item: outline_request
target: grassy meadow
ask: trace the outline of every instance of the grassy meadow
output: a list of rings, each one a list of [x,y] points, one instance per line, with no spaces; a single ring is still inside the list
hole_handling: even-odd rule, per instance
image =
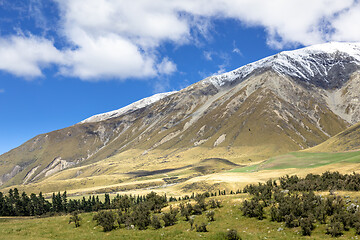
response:
[[[241,168],[237,168],[230,171],[233,172],[254,172],[264,170],[274,170],[295,168],[297,169],[312,168],[316,168],[328,165],[341,163],[343,164],[360,163],[360,151],[348,152],[330,153],[326,152],[322,153],[305,152],[299,151],[301,152],[295,152],[271,158],[258,164],[253,165]]]
[[[241,203],[244,199],[250,196],[246,194],[224,196],[214,197],[221,200],[223,207],[215,210],[215,221],[210,223],[207,227],[208,232],[197,232],[194,230],[190,230],[190,224],[183,219],[183,217],[178,217],[179,221],[176,225],[156,230],[150,228],[146,230],[131,230],[123,228],[114,230],[110,232],[103,232],[102,227],[96,225],[92,218],[95,213],[84,213],[79,216],[82,218],[80,228],[75,228],[73,224],[68,223],[70,215],[58,216],[43,218],[0,218],[0,239],[15,240],[25,239],[30,240],[53,240],[72,239],[79,240],[102,239],[185,239],[225,239],[227,229],[236,229],[242,239],[327,239],[330,237],[324,233],[326,226],[317,224],[315,229],[312,233],[311,237],[302,237],[300,227],[290,229],[285,227],[283,223],[271,222],[267,212],[265,220],[259,220],[242,216],[242,212],[239,208]],[[337,239],[357,239],[357,237],[352,229]],[[195,217],[195,224],[199,224],[203,222],[208,222],[204,214]],[[349,194],[346,191],[342,194]],[[174,203],[175,206],[180,203]]]

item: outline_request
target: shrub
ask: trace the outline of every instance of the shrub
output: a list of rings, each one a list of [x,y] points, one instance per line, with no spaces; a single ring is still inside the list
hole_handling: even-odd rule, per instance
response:
[[[193,214],[197,215],[201,215],[203,210],[202,209],[200,205],[199,204],[195,204],[192,209]]]
[[[210,208],[214,209],[215,208],[220,208],[221,206],[221,202],[218,200],[210,199],[212,200],[209,200],[208,206],[209,204]]]
[[[154,226],[154,229],[158,229],[161,228],[161,223],[159,218],[157,217],[159,216],[153,215],[152,217],[151,224],[153,228]]]
[[[360,222],[356,222],[355,224],[354,222],[354,227],[357,235],[360,235]]]
[[[150,217],[150,211],[147,204],[145,203],[141,203],[137,205],[136,206],[131,215],[132,220],[133,218],[133,224],[139,228],[139,230],[144,230],[149,226],[151,222]]]
[[[192,231],[193,229],[194,219],[195,218],[191,217],[190,216],[189,221],[191,228]]]
[[[261,220],[264,218],[263,213],[264,215],[263,207],[259,202],[259,201],[253,199],[250,201],[245,200],[241,209],[243,211],[243,215],[245,216],[259,218],[257,219]]]
[[[76,228],[79,227],[80,227],[80,223],[81,219],[78,215],[78,212],[76,211],[72,213],[70,217],[69,224],[73,222],[74,222]]]
[[[185,220],[188,221],[189,221],[190,214],[192,210],[192,208],[191,204],[184,205],[182,202],[180,205],[180,210],[181,216],[185,217]],[[188,206],[190,205],[190,210]]]
[[[170,205],[170,212],[166,213],[165,212],[163,216],[163,220],[165,224],[164,227],[165,225],[165,227],[173,225],[177,222],[177,218],[176,216],[178,212],[178,209],[174,208],[174,210]]]
[[[197,195],[196,195],[195,199],[197,203],[202,210],[203,211],[205,211],[207,206],[206,201],[205,203],[206,194],[199,194]]]
[[[103,227],[103,229],[105,232],[113,230],[114,228],[115,218],[116,220],[115,214],[111,211],[102,211],[98,213],[93,217],[93,220],[97,221],[97,224]]]
[[[232,229],[228,230],[228,231],[226,235],[226,239],[229,240],[241,240],[241,239],[236,230],[235,229]]]
[[[195,225],[196,229],[196,232],[208,232],[206,228],[207,224],[206,226],[206,223],[202,223],[198,225],[197,224]]]
[[[214,217],[215,213],[214,211],[209,211],[206,213],[206,217],[207,217],[209,221],[215,221]]]
[[[305,236],[309,236],[311,235],[311,231],[315,228],[314,227],[312,220],[309,218],[302,218],[300,221],[301,231],[302,229],[302,235]]]
[[[332,236],[333,237],[337,237],[342,235],[343,234],[342,231],[341,223],[332,219],[332,220],[328,225],[326,232],[326,234],[328,234]]]

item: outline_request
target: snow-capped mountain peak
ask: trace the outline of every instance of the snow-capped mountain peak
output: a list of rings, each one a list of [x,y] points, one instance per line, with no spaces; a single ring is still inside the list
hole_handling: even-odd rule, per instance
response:
[[[112,111],[92,116],[80,122],[81,123],[85,123],[98,122],[112,118],[118,117],[124,114],[126,114],[145,107],[150,105],[164,98],[177,92],[178,91],[173,91],[171,92],[159,93],[149,97],[142,99],[124,107],[117,110]]]
[[[287,75],[315,85],[327,88],[332,88],[341,85],[351,73],[360,68],[360,43],[352,43],[330,42],[331,43],[320,44],[291,51],[285,51],[252,63],[246,65],[230,72],[208,78],[204,80],[205,83],[210,82],[216,87],[220,87],[230,82],[237,80],[242,81],[251,74],[261,70],[271,69],[280,74]]]

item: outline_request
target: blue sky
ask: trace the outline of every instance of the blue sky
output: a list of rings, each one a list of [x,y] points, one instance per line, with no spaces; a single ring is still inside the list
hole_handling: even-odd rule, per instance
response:
[[[280,51],[294,49],[304,46],[331,41],[360,41],[360,3],[356,0],[320,0],[316,1],[304,0],[289,1],[285,0],[220,0],[216,1],[194,0],[134,0],[130,1],[120,0],[0,0],[0,154],[6,152],[39,134],[70,126],[92,115],[120,108],[135,101],[159,92],[179,90],[208,76],[229,71]]]

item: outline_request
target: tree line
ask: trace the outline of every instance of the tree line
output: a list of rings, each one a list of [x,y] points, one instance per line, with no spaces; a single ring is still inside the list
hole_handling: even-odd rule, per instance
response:
[[[99,196],[82,197],[81,199],[69,199],[66,191],[64,192],[53,193],[50,201],[46,199],[41,192],[37,195],[33,193],[27,195],[24,191],[20,194],[17,188],[9,190],[8,194],[4,194],[0,191],[0,216],[38,216],[57,213],[70,213],[75,211],[86,212],[96,212],[101,210],[114,209],[120,209],[126,212],[132,207],[144,202],[150,206],[150,210],[157,212],[167,203],[182,200],[195,199],[198,195],[194,193],[179,198],[163,196],[156,195],[154,192],[146,195],[122,195],[118,194],[110,200],[110,195],[105,193],[103,202],[100,200]],[[221,191],[220,190],[212,193],[203,193],[207,197],[227,194],[225,190]],[[232,190],[229,194],[236,194]]]

